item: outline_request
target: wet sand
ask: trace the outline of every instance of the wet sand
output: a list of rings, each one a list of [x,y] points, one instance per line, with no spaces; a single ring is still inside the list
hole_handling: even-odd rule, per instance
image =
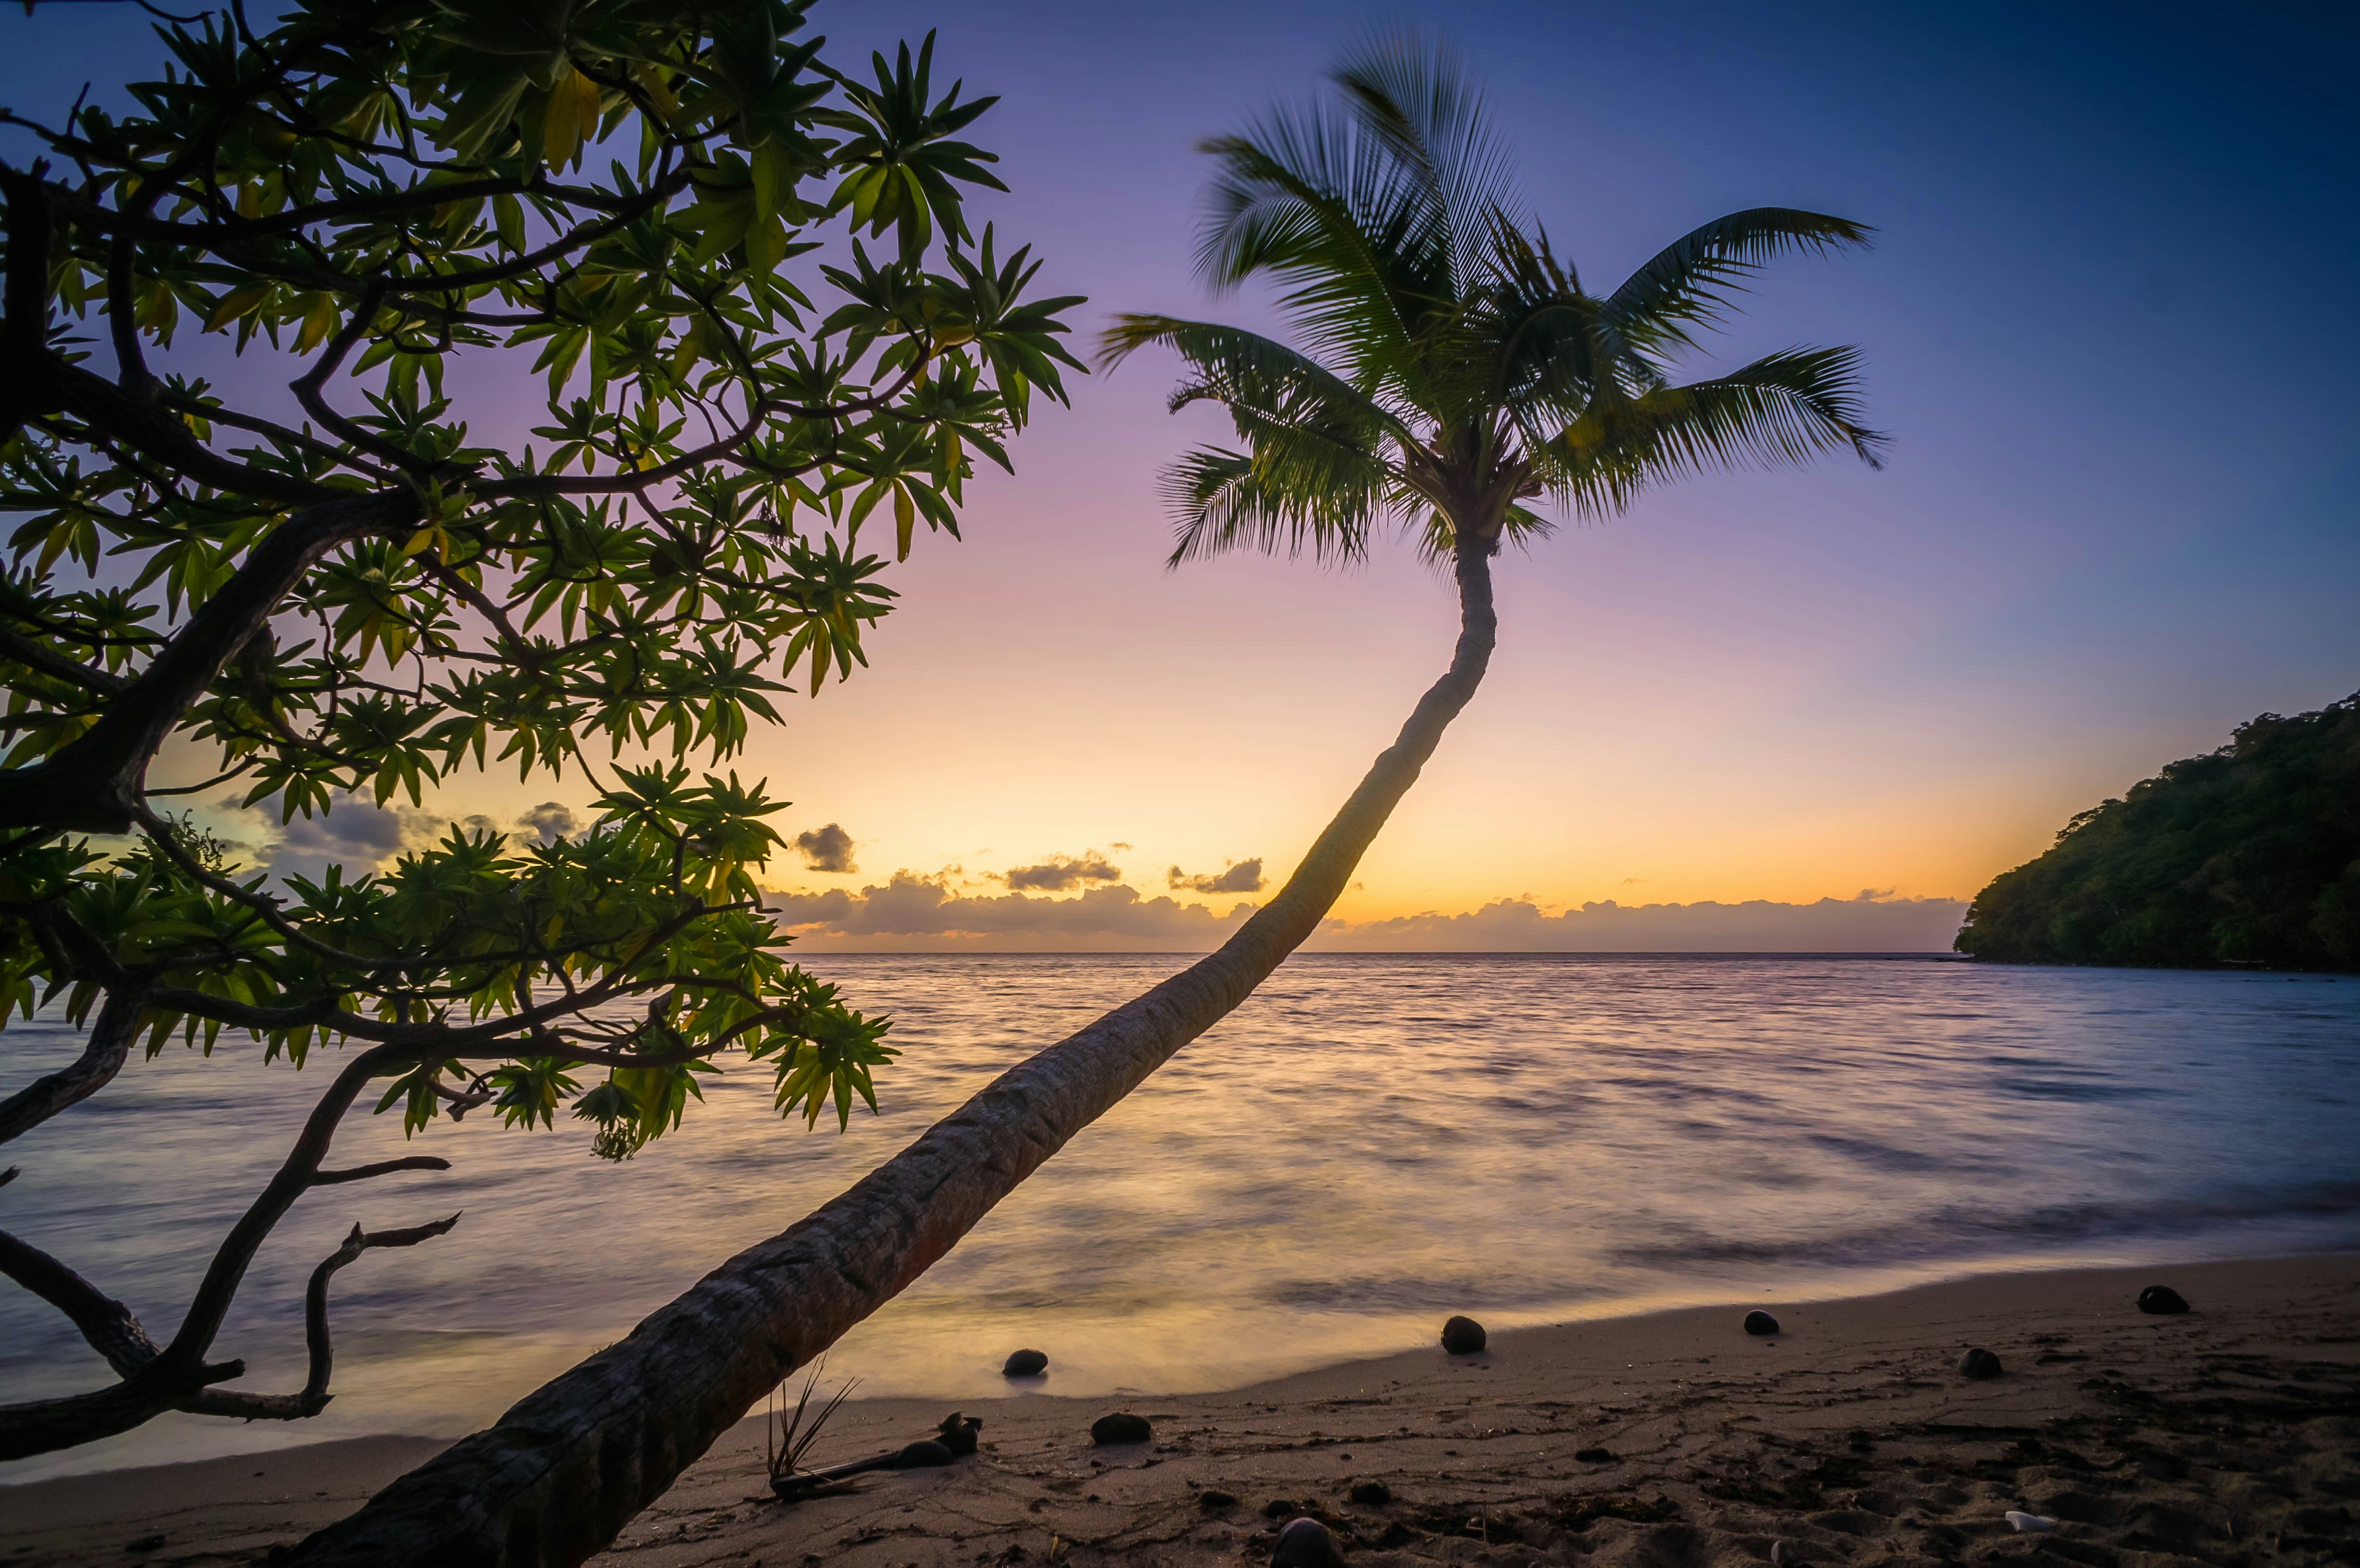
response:
[[[1483,1355],[1451,1357],[1436,1346],[1225,1393],[1075,1401],[1034,1392],[966,1407],[984,1421],[982,1451],[946,1468],[868,1475],[837,1494],[783,1507],[768,1496],[760,1422],[744,1422],[595,1561],[606,1568],[845,1563],[854,1566],[1266,1563],[1278,1525],[1293,1512],[1321,1519],[1354,1565],[1597,1563],[1661,1568],[1766,1563],[1776,1541],[1799,1563],[1971,1563],[2038,1557],[2115,1568],[2191,1563],[2360,1563],[2360,1257],[1999,1275],[1842,1301],[1742,1303],[1498,1334]],[[367,1491],[433,1451],[433,1440],[385,1438],[0,1488],[0,1564],[247,1563],[349,1510]],[[928,1436],[946,1407],[885,1399],[847,1405],[808,1459],[825,1465]],[[1153,1423],[1150,1443],[1094,1448],[1090,1421],[1125,1407]],[[2132,1301],[2148,1282],[2171,1283],[2194,1305],[2186,1316],[2143,1316]],[[1980,1382],[1957,1370],[1966,1348],[1995,1352],[2005,1373]],[[1781,1320],[1777,1336],[1748,1338],[1738,1320],[1757,1304]],[[2012,1508],[2056,1520],[2049,1532],[2020,1534],[2004,1518]],[[1383,1486],[1390,1501],[1352,1501],[1353,1486]]]

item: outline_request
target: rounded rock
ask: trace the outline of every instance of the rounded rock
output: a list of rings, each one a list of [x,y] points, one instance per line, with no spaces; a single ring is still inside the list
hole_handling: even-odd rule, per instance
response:
[[[1349,1488],[1349,1498],[1353,1504],[1367,1507],[1383,1507],[1393,1499],[1390,1487],[1382,1482],[1369,1481],[1356,1484]]]
[[[1197,1506],[1206,1512],[1218,1512],[1237,1506],[1239,1500],[1233,1494],[1216,1488],[1207,1488],[1198,1494]]]
[[[1608,1448],[1601,1446],[1590,1446],[1576,1451],[1573,1457],[1578,1463],[1593,1464],[1613,1464],[1619,1462],[1618,1457]]]
[[[1450,1355],[1471,1355],[1482,1352],[1487,1345],[1487,1334],[1482,1325],[1470,1318],[1461,1315],[1456,1315],[1449,1318],[1443,1326],[1440,1336],[1441,1345]]]
[[[1021,1349],[1009,1356],[1003,1366],[1003,1376],[1010,1378],[1036,1377],[1043,1373],[1048,1366],[1048,1358],[1045,1353],[1032,1349]]]
[[[1961,1358],[1958,1369],[1961,1375],[1971,1379],[1983,1380],[2001,1376],[2004,1370],[2000,1358],[1994,1352],[1978,1347],[1968,1350]]]
[[[2191,1310],[2188,1301],[2170,1287],[2158,1284],[2146,1287],[2136,1300],[2138,1312],[2154,1315],[2174,1315],[2187,1312]]]
[[[1344,1559],[1328,1530],[1317,1520],[1306,1517],[1293,1519],[1279,1532],[1271,1561],[1273,1568],[1343,1568]]]
[[[1749,1311],[1743,1321],[1743,1333],[1755,1336],[1767,1336],[1778,1334],[1781,1331],[1778,1322],[1770,1312],[1759,1310]]]
[[[1153,1438],[1152,1427],[1144,1418],[1129,1412],[1117,1412],[1101,1417],[1090,1427],[1092,1443],[1102,1446],[1149,1443]]]

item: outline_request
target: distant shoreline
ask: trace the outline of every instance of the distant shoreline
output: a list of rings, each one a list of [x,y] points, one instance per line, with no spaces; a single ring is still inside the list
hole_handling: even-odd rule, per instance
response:
[[[1667,1530],[1760,1556],[1779,1538],[1824,1562],[1861,1538],[2007,1539],[2007,1508],[2059,1518],[2059,1539],[2139,1550],[2158,1518],[2196,1534],[2174,1549],[2202,1556],[2204,1524],[2237,1487],[2267,1484],[2236,1501],[2239,1540],[2285,1529],[2333,1464],[2332,1427],[2278,1406],[2309,1399],[2328,1416],[2360,1391],[2360,1253],[2169,1266],[2016,1271],[1830,1301],[1733,1301],[1499,1334],[1482,1356],[1449,1357],[1435,1347],[1354,1361],[1225,1393],[1066,1399],[1044,1391],[978,1402],[986,1452],[951,1469],[877,1476],[858,1493],[782,1508],[761,1499],[760,1423],[741,1423],[625,1533],[617,1551],[695,1536],[704,1561],[741,1554],[786,1563],[803,1551],[880,1568],[934,1541],[964,1560],[1021,1545],[1037,1558],[1054,1534],[1087,1562],[1109,1561],[1153,1538],[1185,1563],[1268,1551],[1267,1497],[1315,1511],[1363,1545],[1438,1557],[1474,1518],[1492,1542],[1566,1541],[1583,1552]],[[129,1541],[161,1535],[160,1558],[257,1555],[341,1516],[446,1439],[380,1437],[0,1487],[0,1547],[14,1562],[116,1563]],[[847,1406],[814,1463],[898,1445],[941,1418],[940,1400],[879,1399]],[[1086,1432],[1095,1416],[1122,1407],[1150,1417],[1154,1445],[1093,1450]],[[2132,1298],[2154,1282],[2170,1283],[2195,1306],[2187,1316],[2142,1316]],[[1968,1345],[1994,1350],[2007,1370],[1989,1382],[1961,1377],[1955,1363]],[[1749,1338],[1736,1321],[1752,1305],[1776,1314],[1780,1334]],[[2192,1446],[2171,1464],[2111,1465],[2109,1455]],[[2202,1440],[2181,1438],[2172,1410],[2203,1405]],[[1351,1503],[1349,1484],[1382,1483],[1393,1501]],[[1218,1486],[1240,1501],[1207,1508],[1198,1494]],[[2251,1421],[2221,1406],[2251,1399]]]

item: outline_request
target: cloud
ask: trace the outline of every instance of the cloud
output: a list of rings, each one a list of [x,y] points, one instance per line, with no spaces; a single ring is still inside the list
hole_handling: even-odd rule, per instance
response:
[[[1248,894],[1261,891],[1266,884],[1262,873],[1263,861],[1258,856],[1247,860],[1225,863],[1226,870],[1218,874],[1185,874],[1178,865],[1172,866],[1167,875],[1167,885],[1175,890],[1188,890],[1207,894]]]
[[[1218,944],[1254,908],[1241,902],[1223,915],[1200,903],[1184,904],[1167,897],[1145,898],[1127,886],[1095,887],[1069,898],[1041,898],[1017,893],[969,896],[954,891],[946,876],[926,877],[903,869],[881,886],[871,884],[854,893],[840,888],[814,893],[766,892],[765,902],[805,945],[825,950],[863,949],[901,951],[966,948],[991,951],[1204,951]]]
[[[849,874],[858,870],[854,861],[855,841],[838,823],[829,822],[822,827],[799,833],[792,841],[793,847],[803,855],[810,870],[829,874]]]
[[[1966,911],[1961,899],[1864,898],[1808,903],[1746,902],[1623,906],[1609,899],[1549,916],[1529,899],[1502,899],[1457,915],[1433,912],[1381,920],[1324,922],[1306,950],[1335,952],[1931,952],[1947,950]],[[1148,898],[1128,886],[1096,887],[1068,898],[960,894],[947,877],[900,871],[886,885],[802,894],[769,893],[765,898],[803,946],[819,951],[1208,951],[1232,933],[1257,905],[1241,899],[1225,910],[1163,896]]]
[[[545,844],[578,835],[587,826],[571,809],[557,801],[545,801],[516,819],[516,826],[537,836]]]
[[[1123,874],[1096,851],[1087,851],[1078,858],[1055,854],[1041,864],[1011,869],[1003,877],[1011,891],[1067,892],[1089,883],[1111,883],[1119,880]]]
[[[219,804],[243,853],[239,857],[249,870],[262,870],[281,880],[300,877],[317,883],[331,865],[342,866],[347,881],[383,868],[401,852],[424,846],[439,839],[451,824],[442,817],[409,807],[381,808],[366,798],[346,794],[334,797],[328,811],[279,824],[275,814],[239,806],[232,796]],[[492,826],[486,819],[470,818],[468,825]]]
[[[1434,912],[1365,922],[1327,921],[1306,948],[1330,951],[1584,952],[1947,952],[1966,914],[1967,903],[1951,898],[1897,898],[1885,890],[1864,889],[1854,898],[1788,904],[1765,900],[1625,906],[1611,899],[1583,905],[1549,917],[1529,899],[1500,899],[1468,913]]]

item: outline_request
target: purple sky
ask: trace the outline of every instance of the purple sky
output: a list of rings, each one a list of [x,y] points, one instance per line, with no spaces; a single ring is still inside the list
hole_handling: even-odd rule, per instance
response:
[[[1594,286],[1610,284],[1685,228],[1731,208],[1773,203],[1833,211],[1878,227],[1874,251],[1774,269],[1725,349],[1733,357],[1799,342],[1859,343],[1868,357],[1872,419],[1896,437],[1889,466],[1720,477],[1656,495],[1609,527],[1577,528],[1502,567],[1501,650],[1491,680],[1371,857],[1340,914],[1365,922],[1527,898],[1547,914],[1591,901],[1851,900],[1864,888],[1954,899],[2043,847],[2064,818],[2262,712],[2311,709],[2360,688],[2360,466],[2355,466],[2355,34],[2348,13],[2145,7],[1470,5],[1440,27],[1488,80],[1531,207]],[[1245,558],[1165,573],[1155,469],[1218,423],[1162,411],[1173,367],[1146,354],[1040,419],[1016,449],[1020,475],[974,486],[965,544],[930,539],[890,579],[905,599],[873,643],[871,672],[795,711],[752,758],[797,805],[789,833],[841,823],[858,870],[781,874],[790,890],[859,889],[905,870],[960,897],[1005,897],[1008,870],[1098,850],[1148,906],[1175,864],[1195,874],[1255,856],[1282,875],[1448,657],[1452,607],[1443,583],[1396,548],[1351,573]],[[1266,321],[1253,298],[1207,301],[1188,273],[1196,138],[1317,86],[1319,70],[1365,23],[1430,18],[1338,5],[1147,6],[820,5],[818,27],[858,49],[940,26],[937,65],[1005,101],[974,128],[1015,191],[980,212],[1049,256],[1044,283],[1092,298],[1083,325],[1120,309]],[[54,115],[85,76],[104,83],[154,55],[128,6],[49,6],[1,18],[0,103]],[[552,792],[499,777],[454,785],[433,809],[507,821]]]

